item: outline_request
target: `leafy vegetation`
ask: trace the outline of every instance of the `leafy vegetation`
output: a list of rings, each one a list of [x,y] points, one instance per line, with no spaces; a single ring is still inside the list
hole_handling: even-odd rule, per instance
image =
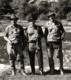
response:
[[[6,14],[10,14],[14,13],[21,19],[27,19],[33,16],[33,18],[36,14],[36,19],[39,18],[40,19],[44,19],[42,20],[46,19],[46,15],[47,15],[49,11],[53,11],[56,12],[61,19],[67,18],[67,13],[68,15],[71,11],[71,0],[58,0],[58,2],[52,1],[54,2],[48,2],[48,0],[44,1],[45,0],[39,1],[41,0],[0,0],[0,17],[1,19],[2,15]]]

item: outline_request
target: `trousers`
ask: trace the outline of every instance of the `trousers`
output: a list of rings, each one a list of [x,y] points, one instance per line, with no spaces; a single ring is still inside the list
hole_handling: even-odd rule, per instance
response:
[[[50,70],[53,70],[54,68],[54,55],[56,55],[57,53],[57,58],[59,58],[60,65],[60,69],[64,68],[63,67],[63,59],[62,46],[62,42],[48,42],[47,45],[47,50],[49,63]]]
[[[9,60],[11,68],[11,69],[15,70],[15,61],[18,60],[20,64],[20,69],[24,69],[24,59],[23,61],[24,57],[23,52],[23,47],[21,43],[13,44],[11,44],[7,43],[7,51],[9,56]]]
[[[29,43],[29,49],[28,49],[28,53],[29,53],[30,65],[31,65],[31,69],[33,73],[35,73],[35,53],[37,55],[38,63],[39,63],[39,70],[43,71],[43,54],[42,54],[42,48],[40,47],[38,49],[36,49],[36,43]],[[41,46],[41,45],[40,46]]]

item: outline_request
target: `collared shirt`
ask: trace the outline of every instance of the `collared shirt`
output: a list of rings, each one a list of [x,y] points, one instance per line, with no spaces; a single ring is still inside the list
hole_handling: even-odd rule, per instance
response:
[[[38,34],[37,29],[36,29],[32,26],[30,26],[32,25],[28,26],[27,30],[28,36],[29,43],[31,41],[37,41],[38,37]]]
[[[23,36],[24,38],[24,33],[23,28],[19,25],[17,23],[16,28],[14,25],[10,25],[6,28],[5,32],[5,36],[9,38],[9,40],[13,43],[18,43],[22,42]]]
[[[47,41],[54,42],[59,42],[61,38],[61,36],[63,33],[64,32],[65,32],[63,27],[61,23],[62,22],[57,21],[53,22],[54,21],[48,21],[45,26],[46,30],[47,28],[48,33],[47,37]]]
[[[31,41],[37,41],[43,34],[42,29],[39,27],[35,25],[35,27],[34,27],[31,25],[29,25],[27,29],[28,37],[28,39],[29,43]]]

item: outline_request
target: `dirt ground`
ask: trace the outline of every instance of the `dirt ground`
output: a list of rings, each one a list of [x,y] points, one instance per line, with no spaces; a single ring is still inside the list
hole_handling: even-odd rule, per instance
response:
[[[54,75],[49,75],[48,73],[44,75],[40,75],[36,74],[36,75],[27,74],[27,76],[24,76],[20,74],[22,73],[18,73],[14,76],[11,76],[11,72],[12,71],[9,70],[5,71],[2,75],[1,77],[0,75],[0,80],[71,80],[71,73],[69,73],[69,72],[64,75],[60,75],[59,72],[57,75],[57,73]]]

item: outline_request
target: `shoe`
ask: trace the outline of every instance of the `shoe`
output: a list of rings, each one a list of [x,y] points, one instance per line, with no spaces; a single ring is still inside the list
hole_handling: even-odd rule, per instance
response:
[[[35,71],[31,71],[33,72],[31,74],[35,75]]]
[[[39,72],[41,76],[43,74],[44,73],[40,70]]]
[[[64,70],[62,69],[60,69],[60,74],[63,75],[64,75]]]
[[[35,75],[37,73],[31,73],[31,75]]]
[[[50,70],[50,73],[48,74],[53,75],[55,74],[54,71],[55,70]]]
[[[15,76],[16,74],[16,72],[12,70],[12,74],[10,75]]]
[[[25,72],[26,71],[21,70],[21,74],[24,76],[27,76]]]
[[[54,72],[50,72],[49,75],[54,75],[55,73]]]
[[[33,69],[32,72],[33,75],[35,75],[35,69]]]
[[[64,75],[64,73],[61,69],[60,74],[63,75]]]

